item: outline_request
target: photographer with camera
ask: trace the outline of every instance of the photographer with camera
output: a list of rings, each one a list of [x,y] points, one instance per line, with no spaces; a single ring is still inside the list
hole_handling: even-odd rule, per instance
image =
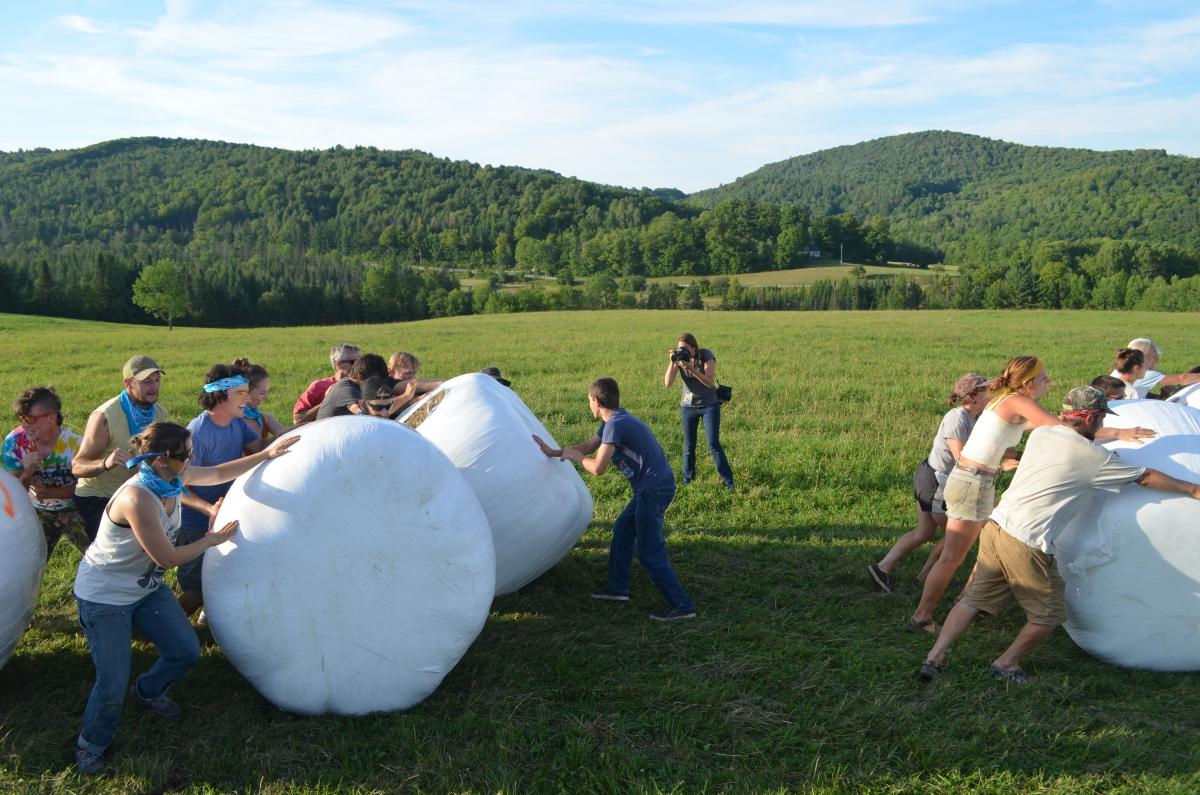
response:
[[[682,378],[681,417],[684,440],[682,486],[695,479],[695,452],[698,423],[703,419],[708,447],[723,485],[732,492],[735,488],[731,469],[720,441],[720,414],[721,402],[717,396],[716,360],[712,350],[699,347],[695,337],[688,332],[680,336],[676,347],[669,352],[669,362],[664,377],[664,387],[671,387],[677,375]]]

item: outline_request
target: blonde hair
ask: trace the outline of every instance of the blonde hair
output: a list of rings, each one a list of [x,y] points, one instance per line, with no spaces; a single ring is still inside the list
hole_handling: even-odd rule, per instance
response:
[[[421,362],[413,353],[405,351],[396,351],[390,358],[388,365],[390,371],[394,371],[401,368],[412,370],[414,373],[420,369]]]
[[[1039,375],[1044,369],[1044,363],[1036,356],[1019,356],[1009,360],[1000,376],[994,379],[988,385],[991,395],[988,407],[990,408],[1004,398],[1016,392]]]

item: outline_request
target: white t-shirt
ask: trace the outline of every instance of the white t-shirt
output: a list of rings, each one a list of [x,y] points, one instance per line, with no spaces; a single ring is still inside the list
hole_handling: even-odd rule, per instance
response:
[[[1131,385],[1136,395],[1131,396],[1129,384],[1126,388],[1126,399],[1145,399],[1148,393],[1157,387],[1165,377],[1164,373],[1154,370],[1147,369],[1143,377],[1135,382]],[[1115,369],[1109,374],[1113,377],[1120,378],[1119,372]]]
[[[1141,478],[1146,468],[1126,463],[1115,453],[1091,442],[1070,428],[1062,426],[1041,426],[1031,432],[1012,483],[991,515],[991,519],[1013,537],[1048,554],[1054,555],[1054,539],[1088,501],[1103,491],[1118,492],[1123,485]]]

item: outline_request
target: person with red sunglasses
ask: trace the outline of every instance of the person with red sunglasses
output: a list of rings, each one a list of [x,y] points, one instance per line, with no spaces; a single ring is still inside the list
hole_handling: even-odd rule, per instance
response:
[[[13,409],[20,424],[5,437],[0,452],[0,464],[27,488],[46,538],[48,556],[52,553],[59,539],[65,535],[81,553],[87,549],[89,539],[84,522],[75,505],[76,476],[72,472],[72,464],[83,438],[71,427],[63,424],[60,398],[51,386],[35,386],[24,390],[14,402]]]

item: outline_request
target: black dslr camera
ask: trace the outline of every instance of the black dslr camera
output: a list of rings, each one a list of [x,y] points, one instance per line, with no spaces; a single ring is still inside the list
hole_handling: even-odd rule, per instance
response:
[[[685,347],[679,347],[671,352],[671,362],[681,362],[686,363],[691,361],[691,352],[689,348]]]

